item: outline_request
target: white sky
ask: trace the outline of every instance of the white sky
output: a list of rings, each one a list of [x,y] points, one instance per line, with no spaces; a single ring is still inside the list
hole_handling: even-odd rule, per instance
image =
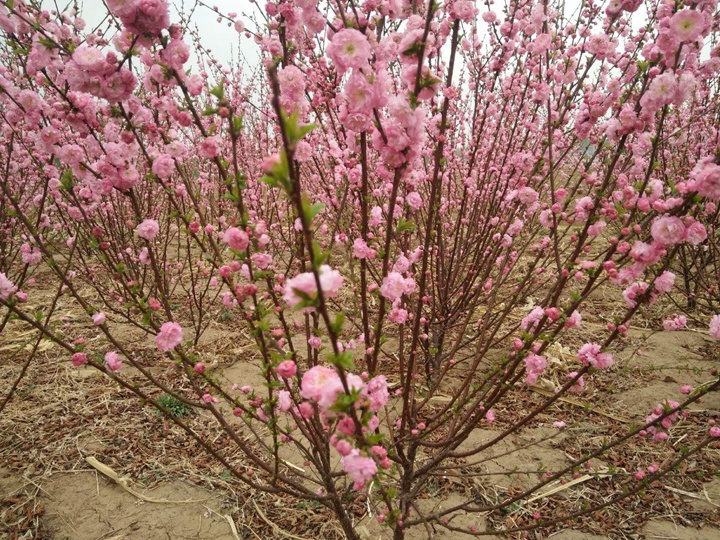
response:
[[[171,9],[170,13],[171,23],[180,21],[179,13],[183,13],[187,16],[191,14],[191,24],[199,29],[202,45],[207,49],[211,49],[214,57],[222,63],[229,66],[238,56],[238,48],[242,47],[242,53],[251,64],[256,64],[259,57],[259,51],[252,38],[247,38],[236,31],[232,25],[228,28],[228,20],[217,23],[217,14],[210,9],[193,0],[170,0]],[[87,23],[86,31],[91,30],[101,23],[108,10],[102,0],[78,0],[83,17]],[[226,14],[233,11],[239,14],[238,18],[244,21],[247,26],[252,27],[247,17],[241,15],[242,11],[251,12],[253,8],[252,4],[247,0],[209,0],[205,3],[211,6],[217,6],[222,14]],[[69,0],[43,0],[43,8],[50,10],[55,9],[56,4],[63,10]],[[186,67],[196,66],[197,60],[194,51]]]

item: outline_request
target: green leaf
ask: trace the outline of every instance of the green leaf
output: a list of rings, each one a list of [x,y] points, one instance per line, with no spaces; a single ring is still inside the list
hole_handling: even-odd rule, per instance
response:
[[[414,231],[416,227],[413,221],[406,220],[402,217],[400,217],[398,222],[398,226],[396,232],[401,233],[405,231]]]
[[[73,183],[73,174],[70,168],[64,170],[61,176],[61,180],[62,188],[69,191],[72,187]]]
[[[240,133],[242,131],[243,123],[243,118],[240,114],[239,116],[235,116],[232,118],[231,127],[232,133],[236,135]]]
[[[344,352],[337,354],[332,355],[331,360],[333,364],[343,368],[343,369],[351,371],[355,370],[355,366],[352,357],[352,351],[344,351]]]
[[[313,264],[314,268],[318,269],[327,259],[329,257],[329,253],[321,248],[317,242],[313,241]]]
[[[341,311],[336,316],[335,321],[331,325],[332,329],[336,334],[340,334],[342,330],[343,325],[345,321],[345,313]]]
[[[317,203],[310,205],[303,203],[303,208],[307,223],[311,223],[315,216],[319,213],[324,209],[324,205],[321,203]]]
[[[221,80],[220,84],[211,89],[210,92],[213,96],[217,97],[220,101],[224,99],[224,84]]]
[[[383,441],[384,437],[385,436],[381,433],[377,433],[379,434],[374,434],[366,437],[366,439],[369,445],[374,445],[378,444]]]
[[[328,409],[331,411],[342,412],[346,412],[350,410],[353,406],[357,398],[354,392],[351,394],[340,393],[337,397],[335,404]]]
[[[277,180],[277,179],[271,176],[266,175],[258,179],[262,182],[272,187],[278,188],[282,186],[280,184]]]

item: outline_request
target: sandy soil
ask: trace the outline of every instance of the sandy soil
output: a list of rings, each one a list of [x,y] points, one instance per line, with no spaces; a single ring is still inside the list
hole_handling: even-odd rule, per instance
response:
[[[94,371],[70,367],[49,345],[0,419],[0,539],[23,538],[68,540],[284,538],[291,532],[295,538],[339,538],[326,511],[281,499],[261,498],[225,481],[223,471],[202,460],[198,451],[156,415]],[[701,332],[637,332],[617,356],[618,364],[613,374],[596,374],[576,403],[564,402],[551,413],[559,418],[579,416],[578,423],[561,432],[551,426],[549,414],[515,437],[494,447],[472,466],[486,474],[472,481],[490,497],[531,486],[542,472],[563,467],[582,450],[577,445],[609,433],[623,422],[641,421],[662,398],[680,398],[679,389],[682,384],[699,385],[712,379],[709,370],[718,365],[717,349]],[[716,444],[687,466],[655,497],[635,506],[609,514],[611,521],[596,526],[587,520],[560,531],[532,533],[531,538],[553,538],[559,540],[644,538],[720,540],[720,480],[714,478],[720,459],[720,448]],[[672,447],[649,442],[593,462],[590,475],[599,475],[550,497],[539,497],[536,505],[595,499],[608,466],[623,467],[629,473],[658,459],[654,451],[673,451]],[[207,336],[201,346],[222,348],[212,368],[229,382],[258,383],[252,364],[242,360],[227,361],[228,356],[238,357],[232,341],[219,332]],[[720,393],[711,393],[690,409],[697,422],[680,421],[671,434],[672,445],[709,420],[720,420]],[[470,485],[447,478],[430,498],[418,501],[423,510],[430,511],[457,502]],[[144,502],[85,463],[86,456],[93,456],[127,478],[127,485],[158,502]],[[368,515],[357,517],[357,531],[367,540],[388,538],[387,531]],[[409,540],[466,538],[439,528],[413,530]],[[474,432],[463,447],[472,447],[496,435],[499,425]],[[20,367],[17,361],[2,363],[0,390],[4,390]],[[454,524],[487,526],[488,518],[459,514],[454,519]],[[6,354],[21,346],[5,339],[1,344]],[[137,335],[138,347],[152,351],[152,344]],[[169,366],[153,366],[158,377],[171,372]],[[592,405],[580,415],[580,404]],[[527,391],[524,399],[532,401],[533,391]]]

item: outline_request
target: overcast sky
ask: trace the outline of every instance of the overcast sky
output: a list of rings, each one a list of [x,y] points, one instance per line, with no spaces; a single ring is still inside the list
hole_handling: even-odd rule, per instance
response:
[[[238,56],[238,49],[242,46],[242,54],[250,63],[256,63],[258,59],[258,49],[252,38],[247,38],[243,35],[239,35],[232,25],[228,28],[228,21],[217,22],[218,15],[210,9],[193,0],[175,0],[170,2],[171,8],[171,22],[179,22],[181,13],[191,20],[191,24],[197,28],[200,34],[202,45],[207,49],[211,49],[216,59],[227,65],[233,62]],[[102,22],[108,11],[103,0],[78,0],[84,18],[87,23],[86,31],[94,28]],[[233,11],[239,14],[245,9],[253,6],[246,0],[209,0],[205,3],[211,6],[217,6],[221,13],[226,14]],[[54,9],[56,2],[62,8],[68,0],[43,0],[43,4],[46,9]],[[194,54],[187,67],[196,63]],[[249,26],[248,22],[246,17],[238,16]]]

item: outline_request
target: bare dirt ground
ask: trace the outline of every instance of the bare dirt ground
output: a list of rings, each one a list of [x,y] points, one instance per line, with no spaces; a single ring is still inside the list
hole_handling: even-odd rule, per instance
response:
[[[131,394],[90,368],[75,369],[59,350],[46,343],[0,418],[0,539],[78,539],[82,540],[300,538],[334,539],[343,537],[328,511],[315,505],[254,492],[236,483],[180,431]],[[720,347],[700,331],[657,332],[635,327],[617,352],[617,365],[609,372],[597,372],[587,382],[587,390],[577,397],[564,400],[527,429],[486,453],[481,460],[467,463],[467,477],[440,477],[429,496],[418,503],[423,510],[444,507],[465,495],[481,493],[489,503],[535,483],[544,471],[559,469],[607,436],[617,435],[634,422],[641,422],[663,398],[680,400],[679,387],[684,384],[700,385],[713,379],[710,370],[719,366]],[[635,498],[562,526],[530,532],[526,538],[554,538],[558,540],[637,539],[720,540],[720,444],[713,443],[684,463],[667,480]],[[614,478],[624,479],[654,463],[661,464],[677,456],[681,449],[704,436],[710,422],[720,421],[720,393],[710,393],[692,407],[690,415],[677,422],[665,444],[639,439],[612,451],[577,473],[575,485],[550,484],[536,497],[505,511],[482,516],[456,516],[453,524],[500,527],[530,524],[536,515],[566,505],[598,504],[614,493]],[[217,375],[239,384],[257,384],[254,366],[224,325],[214,325],[200,345]],[[0,337],[0,395],[4,395],[22,367],[25,348],[32,344],[33,334],[12,323]],[[465,445],[475,445],[493,436],[514,413],[528,408],[542,398],[543,386],[519,391],[497,414],[497,424],[475,432]],[[154,375],[172,385],[179,380],[172,365],[158,356],[149,338],[128,329],[137,353]],[[362,508],[355,515],[359,534],[368,539],[385,538],[387,534]],[[461,539],[465,536],[438,528],[412,530],[411,538]],[[188,422],[208,435],[220,434],[209,418],[189,412]],[[553,378],[553,365],[562,374],[570,349],[554,348],[548,378]],[[87,462],[91,456],[117,473],[119,481],[112,481]],[[90,340],[97,335],[92,327],[70,330]],[[565,420],[569,426],[562,431],[551,426],[554,420]],[[132,379],[132,368],[123,368]],[[583,331],[593,332],[591,323]]]

